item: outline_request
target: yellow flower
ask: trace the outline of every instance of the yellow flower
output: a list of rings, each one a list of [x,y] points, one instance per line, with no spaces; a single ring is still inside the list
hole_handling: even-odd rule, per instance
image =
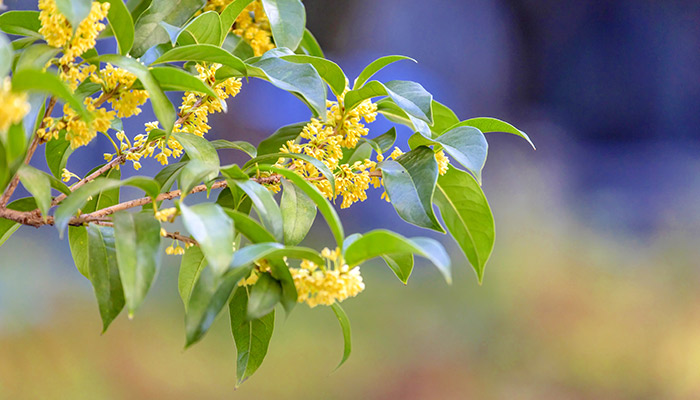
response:
[[[443,175],[447,173],[449,166],[449,158],[445,155],[444,151],[440,150],[435,155],[436,160],[438,165],[439,173],[441,175]]]
[[[95,65],[87,64],[76,65],[72,63],[67,64],[63,65],[59,68],[60,74],[60,78],[64,81],[68,83],[72,90],[74,90],[89,76],[95,72],[97,68]]]
[[[123,69],[114,67],[107,63],[106,67],[95,74],[91,75],[92,82],[101,84],[103,92],[109,95],[107,101],[111,104],[114,111],[116,111],[119,118],[127,118],[131,116],[140,114],[141,110],[139,107],[147,101],[149,93],[145,90],[132,90],[131,87],[137,79],[135,75]]]
[[[235,22],[233,32],[251,45],[255,56],[259,56],[276,47],[272,42],[272,35],[269,21],[264,11],[261,1],[256,0],[244,9]],[[220,0],[210,1],[210,3],[224,3]]]
[[[158,221],[163,222],[172,221],[177,212],[177,208],[165,208],[167,209],[160,210],[155,212],[155,217]]]
[[[98,132],[106,132],[110,127],[111,122],[115,117],[114,111],[107,111],[104,109],[96,109],[92,103],[94,99],[88,97],[85,100],[86,108],[93,112],[93,120],[89,123],[83,120],[70,106],[66,104],[63,109],[64,115],[61,122],[65,124],[66,134],[66,140],[70,141],[71,147],[74,149],[86,145],[96,136]]]
[[[11,81],[9,77],[5,78],[0,86],[0,131],[6,131],[12,124],[19,123],[30,110],[30,104],[26,101],[27,97],[25,93],[15,93],[11,91]]]
[[[322,256],[328,260],[327,264],[333,264],[334,268],[324,268],[308,260],[303,260],[299,268],[290,268],[298,295],[298,302],[305,302],[312,308],[318,305],[325,305],[329,306],[337,302],[341,302],[362,292],[365,288],[359,267],[351,268],[343,264],[338,251],[331,251],[325,248],[322,252]]]
[[[77,175],[69,171],[68,169],[64,168],[63,167],[62,174],[62,181],[67,183],[68,182],[73,178],[80,180],[80,177]]]

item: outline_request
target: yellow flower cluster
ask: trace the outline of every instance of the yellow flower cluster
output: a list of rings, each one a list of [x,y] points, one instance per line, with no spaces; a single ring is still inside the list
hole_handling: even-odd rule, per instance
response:
[[[241,280],[238,284],[238,286],[251,286],[255,284],[258,280],[261,274],[265,272],[271,272],[271,266],[267,260],[261,260],[255,263],[255,267],[249,276],[245,279]]]
[[[89,14],[78,26],[73,34],[73,28],[66,18],[59,12],[55,0],[39,0],[40,19],[41,25],[39,33],[43,35],[47,43],[53,47],[62,47],[64,53],[59,62],[63,65],[70,63],[86,51],[94,47],[99,34],[105,27],[104,23],[99,22],[105,19],[109,11],[110,3],[92,2],[92,7]]]
[[[366,193],[372,180],[371,172],[376,169],[376,162],[370,160],[358,161],[351,165],[339,163],[343,158],[343,149],[354,149],[357,145],[360,138],[367,135],[369,131],[363,123],[372,123],[376,119],[377,111],[377,105],[367,100],[351,110],[346,110],[343,105],[343,96],[340,95],[337,102],[328,102],[327,119],[325,123],[318,119],[312,119],[303,129],[300,136],[306,142],[299,144],[292,140],[287,142],[279,151],[286,153],[299,153],[308,155],[322,161],[334,174],[336,185],[336,196],[344,197],[340,208],[346,208],[359,201],[363,201],[367,198]],[[316,167],[305,161],[292,158],[290,168],[294,170],[308,180],[313,182],[320,191],[329,199],[335,200],[330,184]]]
[[[81,178],[77,175],[73,173],[66,168],[63,168],[62,173],[62,181],[67,183],[68,182],[72,179],[75,179],[73,178],[80,180]]]
[[[112,121],[115,117],[115,112],[95,107],[94,99],[89,97],[85,99],[85,107],[93,113],[93,120],[89,122],[83,120],[67,103],[63,108],[63,117],[56,119],[47,116],[43,121],[44,128],[38,130],[37,135],[45,141],[58,138],[58,132],[65,129],[66,133],[65,139],[69,141],[73,149],[86,145],[100,132],[106,133],[110,127]]]
[[[238,17],[235,22],[233,32],[237,35],[241,36],[245,41],[249,43],[253,50],[255,56],[259,56],[276,47],[272,42],[272,35],[269,21],[264,11],[261,1],[256,0],[244,9],[244,10]]]
[[[155,217],[158,221],[163,222],[172,222],[175,216],[176,216],[177,210],[176,208],[167,208],[165,209],[159,210],[155,212]]]
[[[185,253],[185,248],[184,248],[180,246],[178,241],[174,240],[172,244],[165,250],[166,254],[171,255],[184,255]]]
[[[321,254],[327,261],[327,266],[323,267],[304,259],[299,268],[290,268],[298,295],[298,302],[305,302],[312,308],[318,305],[325,305],[329,306],[333,304],[355,296],[364,290],[365,286],[360,271],[359,267],[351,268],[344,264],[338,250],[332,251],[326,248]]]
[[[439,174],[442,175],[446,174],[448,170],[449,164],[449,158],[445,155],[444,151],[440,150],[435,155],[438,166]]]
[[[4,132],[13,124],[20,122],[23,118],[30,110],[30,106],[27,100],[26,94],[22,93],[16,93],[12,92],[11,78],[7,77],[2,82],[0,86],[0,132]]]
[[[91,81],[101,85],[103,93],[107,94],[107,102],[109,102],[119,118],[127,118],[134,115],[138,115],[141,111],[139,107],[147,101],[149,93],[145,90],[132,90],[131,88],[137,79],[135,75],[123,69],[113,67],[110,63],[98,73],[90,75]]]

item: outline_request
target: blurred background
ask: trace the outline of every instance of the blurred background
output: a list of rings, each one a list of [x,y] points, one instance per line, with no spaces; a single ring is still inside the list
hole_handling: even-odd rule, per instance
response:
[[[330,309],[300,306],[286,319],[280,311],[267,359],[256,375],[235,391],[235,353],[226,316],[219,319],[203,342],[184,352],[183,313],[176,287],[178,257],[167,257],[151,295],[132,322],[122,315],[103,336],[91,285],[74,269],[66,240],[58,241],[55,230],[23,228],[0,249],[0,398],[133,399],[173,398],[299,399],[700,399],[700,26],[700,1],[633,0],[564,2],[553,0],[334,0],[306,0],[308,25],[327,53],[353,77],[376,57],[389,54],[409,55],[420,63],[397,63],[381,73],[381,80],[406,79],[418,81],[462,118],[491,115],[508,121],[528,133],[539,148],[536,152],[516,136],[489,133],[490,153],[484,175],[484,189],[491,202],[497,223],[497,244],[481,287],[457,246],[447,237],[440,238],[452,253],[456,276],[453,286],[446,286],[435,269],[419,262],[407,287],[402,284],[378,261],[362,267],[367,290],[343,304],[353,323],[353,355],[342,368],[332,373],[342,354],[341,331]],[[281,125],[309,119],[309,113],[301,101],[262,82],[250,81],[230,104],[228,114],[214,116],[214,136],[257,143]],[[402,222],[374,190],[369,200],[341,213],[349,233],[390,226],[409,236],[427,234]],[[68,168],[81,175],[99,162],[106,143],[97,141],[71,157]],[[320,217],[307,243],[312,246],[330,245],[327,229]],[[152,116],[149,109],[125,127],[132,137]],[[390,125],[382,120],[370,125],[371,137],[383,133]],[[10,9],[34,8],[34,1],[6,1]],[[400,142],[404,143],[411,132],[400,127]],[[226,163],[240,159],[221,153]],[[152,163],[141,174],[156,170]]]

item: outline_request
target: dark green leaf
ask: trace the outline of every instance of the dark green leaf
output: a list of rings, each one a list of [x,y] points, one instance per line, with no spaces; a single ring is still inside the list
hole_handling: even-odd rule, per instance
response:
[[[178,278],[178,289],[186,311],[188,307],[193,290],[202,270],[207,266],[207,263],[204,254],[199,246],[192,246],[185,250],[185,253],[182,258]]]
[[[206,84],[196,77],[185,71],[178,68],[168,67],[156,67],[149,69],[158,82],[161,88],[166,91],[191,91],[201,93],[213,97],[217,97],[216,93]]]
[[[131,318],[142,302],[149,290],[157,272],[160,261],[160,223],[149,213],[130,213],[124,212],[113,215],[116,251],[121,281],[123,286],[127,309]]]
[[[338,303],[334,303],[331,307],[337,318],[341,326],[344,342],[344,347],[343,356],[339,364],[336,369],[343,365],[346,362],[350,355],[352,350],[351,341],[351,332],[350,321],[342,307]]]
[[[19,169],[19,176],[21,181],[24,186],[33,196],[39,209],[44,217],[48,216],[48,211],[51,205],[52,198],[51,193],[51,183],[49,177],[44,172],[25,164]]]
[[[276,280],[268,273],[261,273],[257,281],[250,290],[247,311],[247,320],[253,320],[261,318],[273,311],[276,304],[280,302],[282,293],[282,289],[280,283]]]
[[[210,203],[203,203],[188,207],[181,203],[180,208],[185,226],[191,235],[196,239],[207,259],[210,266],[214,271],[217,276],[221,276],[228,268],[233,256],[234,226],[233,222],[218,204]]]
[[[297,245],[305,238],[314,222],[317,211],[315,203],[300,189],[297,186],[286,180],[282,180],[282,184],[284,189],[280,205],[284,230],[284,242],[288,245]]]
[[[279,207],[273,196],[269,190],[263,186],[255,182],[248,179],[233,179],[225,173],[229,186],[236,185],[248,195],[252,201],[255,208],[263,224],[273,235],[278,241],[282,241],[284,236],[283,228],[281,223],[282,219],[282,215]]]
[[[397,55],[387,56],[381,57],[371,63],[363,70],[355,81],[353,88],[353,90],[361,87],[374,75],[382,69],[389,65],[398,61],[405,60],[409,60],[414,62],[418,62],[417,61],[409,57]]]
[[[305,259],[320,265],[325,262],[314,249],[302,247],[285,246],[278,243],[270,243],[266,242],[249,245],[235,252],[231,266],[232,269],[248,266],[265,259],[280,257],[287,257],[293,259]]]
[[[56,5],[60,13],[66,17],[72,26],[74,31],[78,28],[79,25],[90,13],[92,5],[92,0],[56,0]]]
[[[321,77],[330,87],[334,94],[341,95],[344,91],[346,87],[347,79],[343,71],[336,63],[321,57],[317,57],[306,55],[290,55],[281,57],[285,60],[297,63],[304,63],[311,64],[317,71]]]
[[[508,123],[494,118],[484,117],[479,118],[475,118],[460,122],[452,127],[452,129],[459,126],[470,126],[479,129],[482,133],[501,132],[510,133],[519,136],[527,141],[535,150],[535,146],[528,136],[525,132],[519,130],[512,125]]]
[[[440,211],[443,219],[452,236],[462,249],[475,271],[480,283],[483,279],[484,267],[493,249],[495,238],[495,223],[488,202],[483,192],[473,177],[467,173],[454,168],[450,167],[447,173],[439,178],[434,200]]]
[[[236,70],[246,75],[246,66],[241,60],[228,52],[217,46],[209,44],[193,44],[174,48],[161,55],[153,64],[157,64],[171,62],[192,61],[203,62],[218,63]]]
[[[183,25],[196,11],[203,7],[206,2],[205,0],[153,0],[149,7],[136,19],[134,44],[130,54],[135,57],[140,57],[150,48],[154,46],[169,41],[168,33],[158,24],[162,21],[178,27]]]
[[[115,247],[114,229],[107,227],[103,227],[91,224],[87,227],[88,237],[88,264],[89,278],[92,283],[98,303],[100,313],[103,323],[103,331],[104,333],[123,308],[125,303],[117,262]]]
[[[188,162],[179,162],[177,163],[168,165],[159,172],[154,178],[154,179],[160,187],[160,192],[164,192],[169,191],[181,172],[182,168],[186,166]]]
[[[237,351],[237,385],[239,385],[248,378],[258,369],[267,353],[268,348],[274,327],[274,310],[262,318],[250,320],[247,317],[249,290],[247,287],[240,287],[236,289],[229,305],[231,328]]]
[[[280,152],[280,148],[290,140],[295,140],[300,134],[303,129],[309,122],[300,122],[297,123],[281,127],[270,136],[261,142],[258,146],[257,154],[260,156],[267,154],[276,153]]]
[[[432,201],[438,174],[438,168],[433,150],[425,146],[421,146],[399,157],[396,161],[386,160],[377,166],[382,170],[384,185],[390,200],[399,215],[406,221],[415,225],[440,232],[445,232],[436,219],[432,206]]]
[[[331,170],[321,161],[305,154],[293,153],[280,153],[266,154],[257,157],[249,161],[244,165],[244,169],[252,168],[256,165],[268,162],[276,161],[280,158],[291,158],[303,160],[311,164],[320,171],[323,176],[328,180],[332,192],[335,193],[335,177]]]
[[[134,42],[135,29],[133,20],[125,4],[122,0],[98,0],[101,2],[110,2],[110,8],[107,18],[111,29],[117,41],[119,54],[124,55],[128,54],[132,47]]]
[[[276,241],[275,237],[256,221],[249,216],[241,212],[229,209],[225,209],[225,211],[233,220],[237,231],[242,234],[252,242],[255,243],[274,242]]]
[[[262,0],[264,10],[269,20],[274,40],[277,47],[285,47],[296,50],[303,36],[306,22],[306,16],[304,6],[300,0]]]
[[[0,14],[0,30],[8,34],[34,37],[38,39],[43,39],[42,35],[38,33],[41,26],[39,19],[39,11],[16,11],[12,10]]]
[[[203,181],[209,181],[211,176],[218,176],[218,167],[213,167],[212,165],[208,165],[198,160],[190,160],[180,172],[178,178],[179,189],[182,191],[184,197],[198,184]]]

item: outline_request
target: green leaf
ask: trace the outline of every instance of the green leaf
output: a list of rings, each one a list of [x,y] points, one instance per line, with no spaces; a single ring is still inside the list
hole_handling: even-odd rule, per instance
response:
[[[278,243],[266,243],[254,244],[244,247],[235,252],[230,268],[235,269],[251,265],[261,260],[279,257],[287,257],[293,259],[305,259],[320,265],[326,262],[319,256],[318,252],[312,249],[304,247],[289,246],[285,246]]]
[[[190,160],[179,173],[178,180],[179,188],[183,194],[183,197],[187,196],[192,189],[200,182],[205,181],[210,181],[209,176],[218,176],[218,167],[209,166],[198,160]]]
[[[3,78],[8,75],[10,71],[12,66],[12,62],[14,55],[13,49],[11,44],[8,38],[4,34],[0,34],[0,78]]]
[[[12,78],[12,89],[19,92],[27,91],[32,92],[46,93],[57,97],[63,100],[85,119],[91,121],[92,117],[88,111],[84,108],[83,103],[74,96],[69,88],[56,75],[38,70],[25,69],[14,74]]]
[[[221,31],[225,34],[229,32],[238,17],[249,4],[253,2],[253,0],[236,0],[232,2],[221,12],[220,17]],[[224,36],[221,44],[223,43]]]
[[[107,18],[111,29],[117,41],[119,54],[124,55],[128,54],[132,47],[134,42],[135,32],[134,22],[130,13],[125,4],[122,0],[98,0],[103,3],[110,2],[110,8]]]
[[[306,23],[306,16],[304,6],[300,0],[262,0],[264,10],[269,20],[273,37],[277,47],[286,47],[292,49],[296,49],[301,41],[303,36]]]
[[[311,32],[306,28],[303,35],[302,40],[297,51],[299,54],[299,50],[303,51],[304,54],[321,58],[325,58],[324,54],[318,42]]]
[[[274,236],[255,220],[243,213],[235,210],[225,209],[224,210],[234,222],[237,232],[241,233],[253,243],[275,242],[276,240]]]
[[[455,113],[449,108],[443,104],[433,100],[432,104],[433,112],[433,116],[434,122],[430,129],[436,134],[434,135],[439,135],[445,132],[456,124],[459,123],[459,119]]]
[[[414,263],[414,258],[412,253],[400,253],[396,254],[386,254],[382,256],[387,265],[404,284],[406,284],[412,272]]]
[[[187,22],[194,13],[203,7],[206,2],[205,0],[153,0],[149,7],[136,19],[134,44],[130,54],[134,57],[140,57],[145,54],[148,49],[156,45],[167,42],[169,39],[167,32],[158,24],[163,21],[174,26],[181,26]]]
[[[387,193],[392,204],[401,218],[410,223],[425,228],[435,230],[439,232],[444,232],[433,212],[432,201],[438,176],[438,168],[433,150],[425,146],[421,146],[399,157],[396,161],[386,160],[377,166],[382,170],[384,185]]]
[[[185,253],[182,258],[178,278],[178,289],[186,311],[195,285],[202,271],[207,265],[206,259],[203,252],[199,246],[191,246],[185,250]]]
[[[160,188],[159,192],[165,192],[170,190],[175,181],[178,177],[181,171],[189,162],[177,162],[179,163],[170,164],[162,169],[154,178]]]
[[[43,39],[43,36],[37,32],[41,27],[38,11],[18,11],[12,10],[0,14],[0,30],[11,35],[16,35],[27,36],[39,39]]]
[[[249,43],[233,33],[226,34],[226,36],[222,45],[222,48],[240,59],[245,60],[254,57],[254,51]],[[242,74],[236,72],[228,71],[237,76]]]
[[[330,87],[334,94],[341,95],[345,90],[347,79],[343,71],[336,63],[321,57],[317,57],[306,55],[295,55],[282,56],[282,59],[296,63],[304,63],[312,65],[317,71],[321,77]]]
[[[51,205],[52,198],[51,193],[51,183],[49,177],[43,172],[35,168],[25,164],[23,164],[19,170],[19,176],[21,181],[24,186],[34,197],[38,207],[44,217],[48,216],[48,211]]]
[[[116,252],[120,276],[124,291],[127,308],[130,318],[143,301],[149,290],[156,275],[160,261],[160,223],[149,213],[133,213],[121,212],[113,216],[116,245]]]
[[[92,283],[98,303],[100,313],[103,323],[103,334],[112,322],[116,318],[123,308],[125,303],[118,267],[115,246],[114,230],[109,227],[104,227],[91,224],[87,227],[88,237],[88,264],[89,278]]]
[[[209,264],[217,276],[221,276],[228,268],[233,256],[234,226],[233,222],[218,204],[210,203],[203,203],[188,207],[180,202],[180,211],[182,212],[183,222],[190,234],[196,239],[207,259]]]
[[[328,224],[330,229],[334,236],[338,247],[342,247],[344,239],[344,230],[340,219],[336,211],[315,186],[312,185],[299,175],[292,171],[286,169],[270,166],[260,165],[257,169],[269,171],[279,174],[288,179],[308,195],[315,203]]]
[[[229,186],[237,186],[249,196],[263,224],[273,235],[278,241],[282,241],[284,236],[283,228],[281,223],[282,219],[282,215],[279,207],[273,196],[269,190],[263,186],[255,182],[248,179],[235,179],[224,173]]]
[[[25,48],[20,55],[14,70],[19,71],[25,69],[31,69],[38,70],[43,69],[47,62],[57,55],[61,50],[44,44],[40,43]]]
[[[172,62],[191,61],[217,63],[227,66],[236,70],[246,75],[246,65],[237,57],[217,46],[209,44],[192,44],[174,48],[166,52],[156,59],[152,64],[158,64]]]
[[[149,69],[158,82],[161,88],[166,91],[191,91],[201,93],[213,97],[217,97],[216,93],[206,84],[196,77],[185,71],[178,68],[168,67],[156,67]]]
[[[219,278],[212,270],[212,268],[204,268],[197,280],[191,295],[185,319],[186,337],[186,348],[200,340],[208,330],[218,314],[228,302],[237,284],[241,279],[250,274],[252,267],[245,267],[231,270]]]
[[[281,127],[270,136],[262,141],[258,146],[257,153],[259,157],[266,154],[277,153],[281,150],[279,149],[290,140],[294,140],[299,136],[303,129],[308,123],[308,121],[304,122],[300,122]]]
[[[92,0],[56,0],[56,5],[60,13],[66,17],[72,26],[74,32],[78,27],[79,25],[90,13],[92,5]]]
[[[280,205],[284,230],[284,242],[288,245],[297,245],[305,238],[314,222],[317,211],[315,203],[299,188],[287,180],[282,180],[282,184],[284,188]]]
[[[253,320],[261,318],[273,311],[276,304],[280,302],[282,294],[282,288],[279,282],[273,278],[269,273],[261,273],[257,281],[250,290],[247,311],[247,320]]]
[[[382,153],[389,151],[394,145],[397,137],[396,130],[393,126],[385,133],[373,139],[367,141],[375,143]]]
[[[205,180],[210,180],[217,177],[220,164],[219,158],[216,150],[208,140],[193,134],[187,133],[181,133],[175,132],[173,135],[183,147],[190,159],[199,161],[205,166],[211,169],[211,172],[205,178]]]
[[[134,59],[114,54],[108,54],[92,59],[92,61],[99,61],[114,64],[136,75],[139,80],[148,92],[152,107],[157,118],[164,128],[166,134],[172,131],[174,123],[176,119],[176,113],[174,107],[161,88],[156,79],[147,67]]]
[[[239,385],[255,373],[262,363],[267,353],[269,344],[274,328],[274,310],[261,318],[250,320],[247,318],[247,314],[249,294],[249,288],[244,286],[237,288],[229,304],[229,309],[232,334],[236,345],[237,353],[237,385]]]
[[[275,86],[281,89],[295,94],[303,100],[312,111],[313,115],[325,120],[326,116],[326,85],[320,75],[312,65],[308,64],[299,64],[276,57],[271,56],[262,58],[253,64],[248,66],[248,72],[251,76],[267,80]],[[280,52],[284,50],[274,49]]]
[[[305,154],[295,153],[280,153],[266,154],[257,157],[247,162],[243,168],[247,170],[254,167],[258,164],[263,164],[261,163],[276,161],[281,158],[289,159],[293,158],[303,160],[311,164],[320,171],[323,176],[328,180],[332,192],[335,193],[335,177],[331,170],[322,162],[315,158]]]
[[[210,142],[215,149],[234,149],[242,151],[249,155],[252,158],[256,157],[257,151],[255,147],[249,143],[244,141],[230,141],[222,139],[214,140]]]
[[[470,126],[478,129],[484,133],[500,132],[511,133],[524,139],[535,149],[537,148],[526,133],[517,129],[512,125],[508,123],[494,118],[482,117],[462,121],[451,127],[451,129],[461,126]]]
[[[408,239],[396,233],[385,230],[375,230],[364,235],[346,247],[344,254],[345,261],[351,268],[373,258],[387,255],[392,256],[396,254],[415,254],[428,259],[436,266],[443,275],[448,283],[451,283],[451,269],[449,256],[442,245],[438,242],[429,238],[416,238]]]
[[[343,365],[346,362],[350,355],[352,350],[351,339],[351,332],[350,321],[342,307],[338,303],[334,303],[331,307],[337,318],[341,326],[344,342],[344,347],[343,356],[339,364],[336,368],[337,369]]]
[[[439,178],[434,200],[450,233],[462,249],[475,271],[480,283],[483,279],[484,267],[493,249],[495,238],[495,225],[492,213],[487,200],[477,181],[469,174],[454,168],[450,167],[447,173]]]
[[[366,67],[363,70],[355,81],[353,86],[353,90],[357,89],[361,87],[373,76],[382,69],[389,65],[398,61],[405,60],[409,60],[417,63],[417,61],[409,57],[398,55],[387,56],[381,57],[371,63]]]
[[[194,44],[211,44],[217,46],[221,45],[223,38],[219,14],[215,11],[209,11],[201,14],[194,19],[183,28],[183,32],[186,32],[192,35],[186,38],[181,33],[177,40],[183,45]]]
[[[0,218],[0,247],[18,230],[21,225],[11,220]],[[27,197],[12,202],[6,207],[9,209],[19,211],[31,211],[37,208],[35,199],[32,197]]]

